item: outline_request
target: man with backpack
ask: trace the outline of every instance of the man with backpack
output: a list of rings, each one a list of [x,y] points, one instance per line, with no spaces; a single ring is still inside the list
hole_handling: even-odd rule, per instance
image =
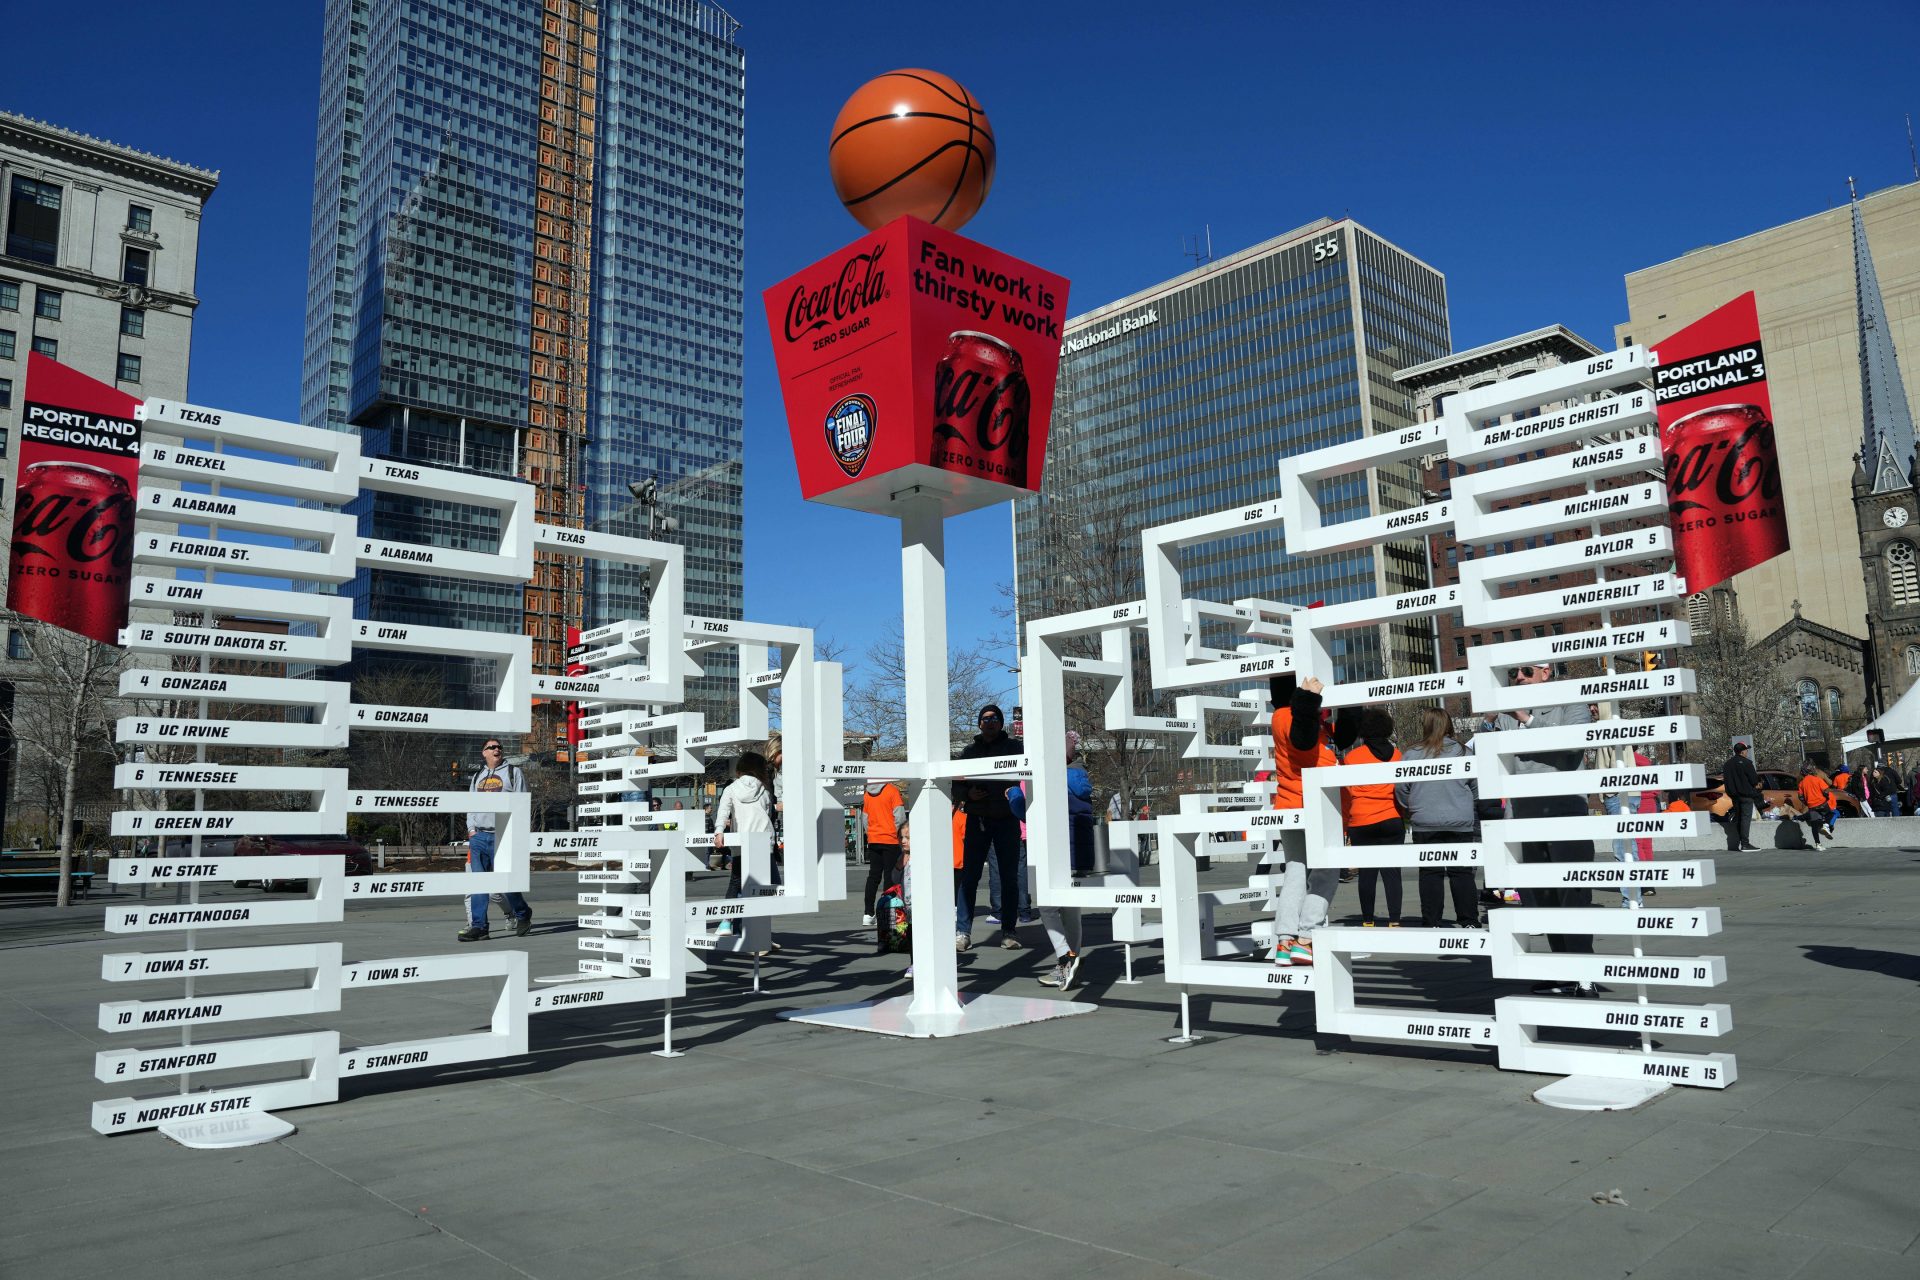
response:
[[[489,794],[527,791],[526,782],[521,767],[505,762],[501,740],[490,737],[483,747],[483,762],[470,783],[470,792]],[[493,872],[497,840],[497,812],[470,812],[469,817],[469,848],[467,869],[471,873]],[[460,942],[484,941],[490,934],[488,911],[489,894],[469,894],[469,926],[456,936]],[[531,929],[531,909],[522,895],[510,892],[502,895],[504,908],[510,914],[515,936],[525,936]]]

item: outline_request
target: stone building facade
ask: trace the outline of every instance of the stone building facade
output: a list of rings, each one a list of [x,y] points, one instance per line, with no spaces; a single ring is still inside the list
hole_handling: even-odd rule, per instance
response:
[[[29,354],[35,350],[142,400],[186,398],[193,319],[200,302],[195,286],[202,211],[218,182],[218,174],[16,114],[0,112],[0,446],[8,460],[0,465],[0,514],[12,528],[14,491],[12,483]],[[25,635],[9,615],[5,648],[0,654],[0,807],[14,795],[17,771],[10,724],[15,702],[33,696]],[[8,813],[0,808],[0,835]]]

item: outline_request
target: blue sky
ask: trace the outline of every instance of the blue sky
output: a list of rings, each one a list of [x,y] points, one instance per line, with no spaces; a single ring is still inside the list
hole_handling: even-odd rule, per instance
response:
[[[1456,348],[1559,321],[1604,347],[1625,312],[1624,273],[1839,203],[1853,174],[1864,192],[1912,179],[1903,115],[1920,110],[1912,59],[1920,41],[1917,4],[1409,5],[1058,3],[876,4],[735,0],[748,60],[746,613],[759,620],[812,624],[859,650],[899,611],[894,523],[800,501],[758,298],[762,289],[859,233],[833,196],[824,165],[828,129],[844,97],[868,76],[900,66],[931,66],[959,78],[987,106],[1001,148],[995,190],[965,233],[1069,277],[1074,315],[1186,270],[1182,241],[1210,225],[1216,253],[1232,252],[1322,215],[1350,215],[1447,274]],[[89,0],[82,21],[12,23],[0,106],[223,172],[204,223],[191,397],[203,403],[291,419],[297,410],[319,59],[320,0],[177,0],[169,5]],[[949,523],[950,611],[955,644],[992,633],[996,584],[1011,577],[1009,519],[1004,506]]]

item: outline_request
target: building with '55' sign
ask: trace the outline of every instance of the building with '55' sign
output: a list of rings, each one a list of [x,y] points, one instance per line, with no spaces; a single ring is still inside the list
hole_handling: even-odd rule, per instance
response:
[[[1447,353],[1451,345],[1444,275],[1350,219],[1322,219],[1075,317],[1066,324],[1044,488],[1015,506],[1019,621],[1138,598],[1142,592],[1139,529],[1273,497],[1276,461],[1285,456],[1414,424],[1412,396],[1393,379],[1396,371]],[[1183,568],[1183,584],[1196,597],[1223,601],[1250,595],[1300,604],[1341,602],[1415,589],[1426,584],[1425,554],[1418,538],[1325,555],[1289,557],[1282,537],[1263,534],[1196,547]],[[1352,633],[1336,653],[1344,680],[1432,671],[1434,645],[1425,620]],[[1321,498],[1327,520],[1337,521],[1421,504],[1419,477],[1413,464],[1395,464],[1329,481]]]

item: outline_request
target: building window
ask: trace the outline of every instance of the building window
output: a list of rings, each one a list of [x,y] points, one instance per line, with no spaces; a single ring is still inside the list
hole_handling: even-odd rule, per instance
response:
[[[145,313],[143,309],[123,306],[121,309],[120,332],[123,336],[144,337],[144,317]]]
[[[1895,607],[1910,607],[1920,603],[1920,568],[1916,567],[1915,549],[1912,543],[1899,539],[1889,545],[1886,554],[1886,568],[1892,603]]]
[[[1920,645],[1908,645],[1905,651],[1906,668],[1909,675],[1920,675]]]
[[[0,310],[17,311],[19,307],[19,282],[8,280],[0,280]]]
[[[152,229],[152,211],[150,207],[130,204],[128,212],[127,229],[138,232],[151,233]]]
[[[13,383],[11,379],[0,379],[0,409],[10,408],[12,404]]]
[[[15,350],[16,336],[14,331],[6,330],[0,330],[0,359],[15,359]]]
[[[1691,630],[1697,636],[1707,634],[1711,629],[1711,605],[1708,593],[1696,593],[1687,597],[1686,605],[1687,619]]]
[[[31,344],[32,350],[37,353],[52,359],[58,359],[58,344],[56,340],[44,337],[34,337]]]
[[[1820,703],[1820,688],[1814,680],[1807,678],[1798,681],[1796,686],[1800,713],[1804,718],[1813,718],[1818,716]]]
[[[151,254],[148,250],[129,246],[124,251],[122,279],[126,283],[144,286],[149,284]]]
[[[40,318],[57,321],[61,319],[63,300],[63,295],[60,291],[41,288],[36,291],[35,304],[35,315]]]
[[[1836,721],[1840,718],[1841,711],[1842,696],[1840,690],[1836,687],[1828,687],[1826,691],[1828,719]]]
[[[125,382],[139,382],[141,378],[141,356],[127,353],[120,353],[118,359],[117,380]]]
[[[59,186],[15,175],[12,180],[8,206],[6,249],[8,255],[46,264],[54,264],[57,257],[62,190]]]
[[[7,637],[7,656],[10,660],[19,661],[25,660],[28,656],[28,649],[24,631],[18,628],[8,628]]]

